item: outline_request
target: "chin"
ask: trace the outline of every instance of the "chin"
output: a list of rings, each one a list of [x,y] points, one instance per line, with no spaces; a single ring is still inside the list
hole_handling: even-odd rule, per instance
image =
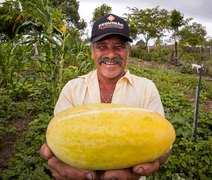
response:
[[[109,79],[113,79],[119,77],[123,74],[122,71],[111,71],[113,72],[109,71],[105,72],[105,71],[101,74],[103,74],[103,76]]]

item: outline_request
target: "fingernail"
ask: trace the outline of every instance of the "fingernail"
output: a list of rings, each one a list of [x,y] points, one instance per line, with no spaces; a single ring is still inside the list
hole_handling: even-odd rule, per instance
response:
[[[94,179],[91,173],[88,173],[86,176],[87,179],[89,180],[93,180]]]
[[[113,180],[118,180],[118,178],[114,176],[110,179]]]
[[[140,167],[136,169],[136,173],[141,174],[143,174],[143,169],[144,168]]]

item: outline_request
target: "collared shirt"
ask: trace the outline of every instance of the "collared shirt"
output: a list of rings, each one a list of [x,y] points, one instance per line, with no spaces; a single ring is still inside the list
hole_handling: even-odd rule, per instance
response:
[[[157,112],[164,116],[164,112],[159,93],[154,83],[150,80],[146,78],[140,77],[133,75],[126,69],[126,74],[120,79],[118,81],[115,88],[111,103],[120,104],[125,104],[130,105]],[[95,70],[85,75],[69,81],[63,88],[60,95],[55,107],[54,113],[55,115],[60,112],[71,107],[80,105],[84,104],[88,104],[101,103],[101,99],[98,79],[96,70]],[[147,178],[143,176],[138,179],[140,180],[144,180]]]
[[[136,76],[132,74],[126,69],[126,74],[120,79],[118,81],[115,88],[111,103],[120,104],[125,104],[142,108],[157,112],[164,116],[164,112],[159,93],[154,83],[150,80],[146,78]],[[60,112],[71,107],[80,105],[84,104],[88,104],[101,103],[99,84],[96,70],[95,70],[85,75],[69,81],[63,88],[61,92],[58,100],[55,107],[54,113],[55,115]]]

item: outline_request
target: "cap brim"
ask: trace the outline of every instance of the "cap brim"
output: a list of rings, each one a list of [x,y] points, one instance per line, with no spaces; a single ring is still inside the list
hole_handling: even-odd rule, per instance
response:
[[[90,40],[93,42],[96,42],[108,36],[113,35],[119,35],[123,37],[128,41],[133,42],[133,40],[129,37],[120,33],[116,33],[112,32],[114,33],[110,32],[112,33],[106,33],[102,35],[100,35]]]

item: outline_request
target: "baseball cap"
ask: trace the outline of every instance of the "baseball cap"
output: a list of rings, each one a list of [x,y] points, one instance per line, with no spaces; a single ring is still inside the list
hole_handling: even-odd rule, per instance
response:
[[[112,14],[109,14],[105,15],[100,18],[94,23],[91,34],[91,41],[94,42],[98,41],[110,35],[118,35],[122,36],[128,41],[133,42],[133,41],[130,36],[129,29],[129,27],[125,20],[116,15]]]

